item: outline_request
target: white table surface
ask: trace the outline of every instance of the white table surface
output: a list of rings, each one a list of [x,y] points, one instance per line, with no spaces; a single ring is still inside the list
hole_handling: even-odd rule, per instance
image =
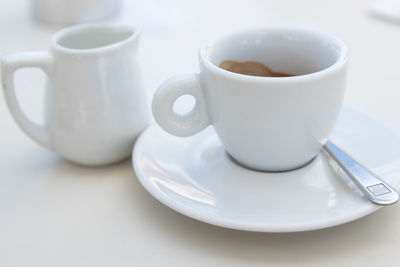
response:
[[[85,168],[68,163],[55,154],[40,147],[25,136],[12,119],[5,105],[3,97],[0,97],[0,267],[19,266],[203,266],[400,266],[400,205],[388,207],[362,219],[340,226],[318,231],[287,234],[265,234],[228,230],[193,220],[175,212],[158,202],[146,192],[136,179],[130,160],[112,166],[100,168]],[[400,26],[379,21],[366,15],[367,2],[359,0],[345,1],[312,0],[294,1],[273,0],[222,1],[212,0],[192,1],[162,0],[140,1],[127,2],[120,17],[108,22],[141,25],[143,32],[139,59],[142,65],[149,98],[164,79],[174,74],[196,72],[198,68],[196,52],[201,43],[225,33],[248,27],[284,24],[311,27],[336,35],[348,45],[351,55],[347,92],[345,103],[370,113],[400,132],[399,100],[400,96]],[[0,4],[0,55],[22,51],[48,49],[50,36],[58,29],[35,24],[30,18],[28,0],[2,0]],[[17,75],[18,92],[25,111],[35,120],[42,122],[43,74],[36,70],[22,70]]]

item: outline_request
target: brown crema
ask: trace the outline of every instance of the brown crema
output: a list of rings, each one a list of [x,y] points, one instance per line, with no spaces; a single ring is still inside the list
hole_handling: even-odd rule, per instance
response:
[[[255,61],[248,61],[242,62],[230,60],[225,60],[218,66],[221,68],[228,71],[240,74],[248,75],[252,76],[273,77],[286,77],[297,76],[295,75],[286,73],[276,72],[272,71],[270,68],[263,64]]]

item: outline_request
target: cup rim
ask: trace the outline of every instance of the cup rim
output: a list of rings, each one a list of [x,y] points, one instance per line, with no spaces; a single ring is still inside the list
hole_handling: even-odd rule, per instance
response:
[[[102,25],[90,23],[85,23],[64,28],[60,30],[54,34],[51,40],[51,44],[53,49],[66,53],[77,54],[88,54],[100,52],[110,51],[121,47],[134,40],[139,38],[141,31],[139,27],[128,26],[122,25],[123,26],[109,25]],[[67,35],[72,34],[83,29],[91,29],[120,30],[126,30],[131,31],[131,35],[124,39],[113,43],[98,47],[84,49],[70,48],[59,44],[59,40]]]
[[[238,31],[224,35],[221,37],[205,43],[201,46],[198,52],[198,56],[200,64],[222,77],[243,81],[252,82],[266,82],[270,83],[297,82],[304,80],[316,79],[327,75],[332,72],[339,69],[346,64],[349,58],[348,50],[345,44],[339,39],[332,35],[313,29],[301,27],[277,26],[279,27],[273,27],[255,28],[247,30]],[[306,74],[287,77],[273,77],[255,76],[236,73],[223,69],[211,62],[207,56],[217,43],[234,36],[248,33],[265,32],[268,31],[284,31],[299,32],[323,37],[331,40],[337,44],[341,51],[340,55],[333,64],[321,70]]]

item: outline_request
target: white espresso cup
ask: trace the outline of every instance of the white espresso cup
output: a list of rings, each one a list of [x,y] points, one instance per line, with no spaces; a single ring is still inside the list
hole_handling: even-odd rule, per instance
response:
[[[174,77],[164,82],[157,91],[153,99],[152,109],[156,121],[164,130],[174,135],[183,137],[195,134],[209,125],[213,125],[225,149],[234,160],[249,168],[265,171],[285,171],[300,167],[308,163],[317,155],[334,125],[342,105],[345,89],[346,68],[348,60],[347,49],[341,41],[329,35],[312,30],[296,28],[271,28],[247,31],[226,36],[201,47],[199,51],[200,73]],[[290,77],[263,77],[238,74],[223,69],[218,66],[223,60],[248,61],[257,61],[269,67],[272,71],[297,75]],[[174,102],[183,95],[192,95],[195,99],[194,108],[186,115],[179,115],[173,111]]]
[[[50,51],[21,53],[5,56],[2,60],[2,72],[4,92],[9,109],[15,120],[26,134],[41,145],[54,151],[71,161],[86,165],[102,165],[119,161],[129,156],[136,138],[147,125],[149,117],[149,113],[137,58],[139,35],[139,30],[129,27],[86,25],[80,25],[64,29],[55,34],[52,39]],[[48,75],[45,102],[45,125],[38,125],[27,118],[18,104],[14,84],[13,75],[16,70],[28,67],[35,67],[40,68]]]
[[[117,14],[120,8],[120,0],[30,0],[33,17],[40,22],[53,25],[63,26],[80,23],[92,22],[107,18]]]

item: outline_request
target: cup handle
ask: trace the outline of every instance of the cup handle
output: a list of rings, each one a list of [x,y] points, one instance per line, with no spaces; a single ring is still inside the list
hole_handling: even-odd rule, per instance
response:
[[[210,124],[210,120],[205,107],[205,103],[202,92],[198,74],[190,74],[188,75],[177,76],[169,79],[162,84],[154,95],[152,103],[152,112],[157,123],[168,133],[181,137],[185,137],[190,136],[200,131]],[[173,111],[173,106],[176,100],[183,95],[192,95],[195,99],[195,104],[192,110],[188,113],[184,115],[179,115]]]
[[[14,75],[15,71],[21,68],[34,67],[42,69],[47,75],[51,75],[53,57],[50,52],[44,51],[39,52],[27,52],[10,55],[3,57],[1,61],[2,65],[2,77],[5,99],[8,107],[14,119],[23,131],[36,142],[47,148],[51,148],[49,132],[47,128],[32,121],[24,114],[18,102],[16,95],[14,81]]]

